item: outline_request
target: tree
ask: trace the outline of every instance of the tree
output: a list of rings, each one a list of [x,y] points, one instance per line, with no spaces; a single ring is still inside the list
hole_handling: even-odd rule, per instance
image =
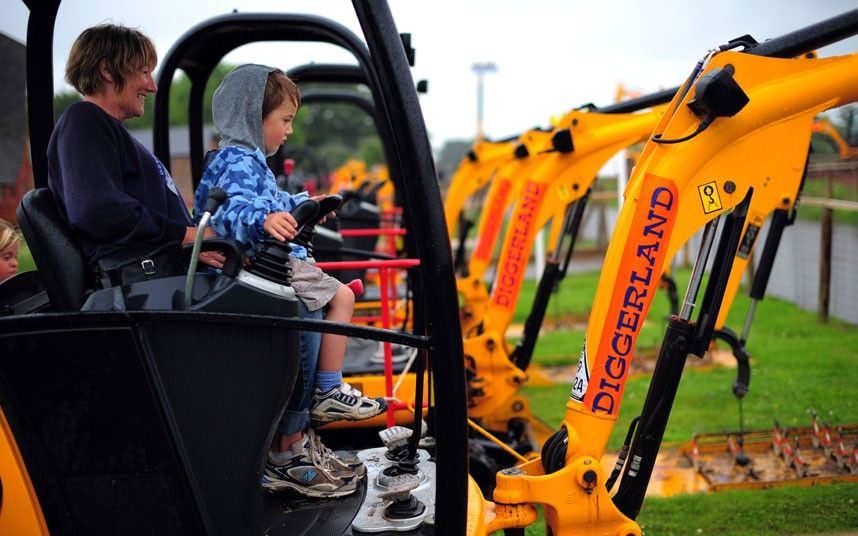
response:
[[[374,119],[362,109],[352,104],[343,102],[333,103],[306,103],[301,106],[294,122],[294,133],[287,143],[288,146],[303,146],[317,156],[328,169],[335,169],[351,158],[360,158],[369,166],[380,163],[385,163],[385,157]],[[302,91],[340,89],[368,94],[368,92],[355,85],[336,84],[308,84],[301,86]]]
[[[328,169],[334,169],[350,158],[361,158],[369,165],[384,163],[384,154],[373,118],[360,108],[348,103],[302,104],[294,121],[294,133],[289,137],[288,146],[303,147],[317,155]],[[191,86],[190,80],[182,71],[173,78],[170,90],[170,113],[169,122],[171,126],[188,125],[188,104]],[[226,75],[234,69],[234,65],[222,63],[216,66],[208,80],[203,99],[203,117],[205,123],[212,123],[212,100],[214,92]],[[127,128],[151,128],[153,123],[154,96],[146,100],[144,117],[129,119],[126,123]],[[57,118],[70,104],[81,99],[75,91],[65,91],[54,96],[54,111]],[[343,84],[310,85],[302,86],[302,91],[317,88],[329,89],[333,88],[342,89],[368,94],[367,90],[355,85]]]
[[[188,104],[191,86],[190,80],[185,73],[180,71],[173,79],[170,89],[169,124],[173,126],[187,125],[188,119]],[[217,65],[211,74],[207,83],[203,100],[203,113],[204,123],[210,124],[212,120],[212,99],[214,91],[228,73],[234,69],[234,65],[221,63]],[[154,95],[146,99],[144,115],[142,118],[134,118],[127,121],[126,125],[129,129],[144,128],[151,128],[153,124]],[[54,95],[54,115],[58,118],[67,107],[81,99],[80,95],[74,91],[63,91]]]
[[[53,110],[55,119],[60,117],[65,110],[72,104],[81,100],[80,95],[74,91],[63,91],[54,95],[53,104]]]
[[[473,144],[473,140],[449,140],[443,146],[436,159],[436,166],[440,181],[449,181],[455,172],[463,158],[471,149]]]

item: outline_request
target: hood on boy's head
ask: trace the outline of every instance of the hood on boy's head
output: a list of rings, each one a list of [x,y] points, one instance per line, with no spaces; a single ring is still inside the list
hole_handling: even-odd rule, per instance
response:
[[[276,69],[267,66],[252,64],[248,64],[237,67],[225,77],[214,93],[212,103],[214,124],[222,136],[220,148],[238,145],[252,150],[259,149],[265,152],[263,130],[262,105],[268,74]]]

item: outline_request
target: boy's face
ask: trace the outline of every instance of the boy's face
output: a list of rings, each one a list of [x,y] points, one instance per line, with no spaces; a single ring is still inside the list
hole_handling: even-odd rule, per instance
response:
[[[263,129],[265,149],[265,153],[269,155],[277,151],[280,146],[284,143],[289,135],[293,133],[292,124],[293,120],[297,111],[297,107],[293,101],[287,97],[283,101],[280,106],[269,113],[263,120]]]

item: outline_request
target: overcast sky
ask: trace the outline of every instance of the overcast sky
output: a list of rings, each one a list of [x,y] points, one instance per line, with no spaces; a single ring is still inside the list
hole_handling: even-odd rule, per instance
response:
[[[420,97],[433,146],[440,147],[446,139],[472,139],[476,129],[476,77],[471,68],[477,62],[495,62],[498,71],[485,77],[485,134],[490,138],[505,138],[536,126],[547,126],[550,119],[589,101],[601,105],[612,103],[618,83],[644,93],[678,85],[708,48],[749,32],[758,40],[774,37],[856,7],[856,0],[724,0],[696,4],[681,0],[457,0],[389,0],[399,32],[410,32],[418,56],[413,78],[429,80],[429,93]],[[359,33],[351,3],[345,0],[207,0],[203,2],[179,0],[148,0],[144,2],[120,2],[116,0],[66,0],[61,7],[55,37],[55,89],[66,89],[61,72],[73,40],[84,28],[107,21],[138,27],[152,38],[162,58],[177,38],[203,19],[233,11],[311,13],[331,18]],[[309,62],[351,61],[349,55],[330,45],[258,44],[240,48],[225,59],[231,63],[256,62],[287,68]],[[24,42],[27,10],[20,0],[1,0],[0,31]],[[820,52],[824,56],[858,51],[858,38],[852,38]]]

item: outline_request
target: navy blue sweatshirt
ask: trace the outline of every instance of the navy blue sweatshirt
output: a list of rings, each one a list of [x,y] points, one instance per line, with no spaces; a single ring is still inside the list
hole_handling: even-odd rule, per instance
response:
[[[57,123],[48,146],[48,185],[54,194],[60,214],[67,220],[78,237],[90,264],[108,254],[130,246],[150,244],[154,247],[173,242],[180,243],[188,226],[192,225],[188,212],[173,180],[161,162],[147,149],[133,138],[121,123],[93,103],[81,102],[69,106]]]

